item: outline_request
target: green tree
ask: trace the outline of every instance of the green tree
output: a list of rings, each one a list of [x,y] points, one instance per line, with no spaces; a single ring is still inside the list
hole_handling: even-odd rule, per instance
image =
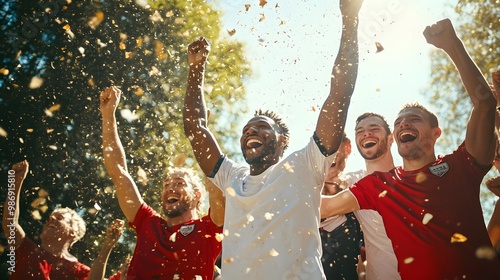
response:
[[[128,156],[129,166],[147,203],[158,210],[162,174],[166,167],[185,164],[194,165],[189,144],[182,130],[182,109],[187,73],[187,44],[200,36],[206,36],[212,43],[212,52],[206,80],[207,99],[212,111],[210,123],[214,126],[213,130],[222,143],[234,143],[239,135],[233,133],[242,113],[248,109],[240,100],[244,99],[245,88],[242,81],[251,71],[242,53],[243,44],[230,39],[221,32],[219,12],[203,0],[149,1],[107,0],[68,1],[64,0],[38,1],[6,0],[0,5],[0,40],[0,156],[1,178],[7,178],[6,172],[12,164],[26,158],[30,163],[31,172],[25,182],[21,206],[21,222],[30,238],[36,237],[48,215],[55,207],[66,206],[78,210],[87,222],[87,233],[82,242],[76,243],[72,251],[84,264],[90,264],[97,253],[108,223],[114,218],[123,217],[114,194],[114,188],[103,167],[101,146],[101,128],[98,97],[100,90],[111,84],[121,86],[124,96],[119,108],[119,132]],[[135,234],[128,229],[124,234],[124,241],[116,247],[110,260],[109,271],[118,267],[125,256],[134,249]],[[227,154],[238,152],[233,146],[223,146]],[[6,193],[1,191],[0,200],[4,201]],[[2,258],[3,272],[6,266]]]
[[[498,0],[458,0],[456,4],[455,9],[457,15],[453,20],[458,35],[464,43],[471,56],[486,77],[491,81],[491,72],[497,69],[500,65],[500,39],[499,35],[500,25],[500,6]],[[465,137],[465,129],[470,111],[471,103],[463,86],[459,75],[449,58],[441,50],[434,50],[431,55],[431,70],[430,101],[437,110],[438,116],[443,116],[440,124],[443,130],[443,135],[437,144],[443,150],[449,152],[449,147],[457,147]],[[488,219],[492,210],[489,198],[493,197],[484,186],[482,196],[485,207],[485,215]]]

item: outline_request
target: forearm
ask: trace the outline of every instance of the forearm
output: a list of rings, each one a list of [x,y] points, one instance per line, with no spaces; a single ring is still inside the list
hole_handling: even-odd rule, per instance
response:
[[[358,16],[343,16],[343,27],[339,51],[332,70],[330,93],[323,105],[319,118],[316,132],[328,152],[332,153],[337,150],[340,144],[346,120],[351,97],[353,93],[358,73],[358,69],[359,59],[357,31],[358,27]]]
[[[207,112],[205,100],[203,92],[204,74],[204,66],[195,66],[191,65],[189,68],[188,82],[186,92],[183,112],[184,124],[184,129],[187,136],[192,135],[202,127],[206,127],[207,117]]]
[[[210,216],[212,220],[217,226],[222,227],[224,223],[225,205],[225,198],[222,191],[215,186],[212,182],[206,179],[206,188],[209,195]]]
[[[112,249],[114,247],[114,243],[112,243],[104,242],[99,253],[97,257],[92,264],[91,267],[90,273],[87,279],[90,280],[100,280],[104,279],[108,259]]]
[[[8,183],[8,187],[6,200],[4,204],[3,213],[3,218],[2,225],[5,236],[8,238],[8,243],[10,245],[19,246],[22,240],[25,236],[24,230],[22,228],[19,224],[19,219],[20,211],[19,207],[20,203],[20,196],[22,185],[24,178],[16,176],[12,177],[9,176]],[[9,238],[12,234],[12,231],[14,231],[14,239]]]

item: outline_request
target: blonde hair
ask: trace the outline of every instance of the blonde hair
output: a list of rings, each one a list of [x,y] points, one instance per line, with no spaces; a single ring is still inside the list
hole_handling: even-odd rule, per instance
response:
[[[206,196],[206,192],[200,177],[196,175],[194,170],[192,168],[182,167],[172,167],[165,170],[164,176],[164,182],[170,178],[183,178],[187,184],[192,186],[194,193],[199,192],[201,195],[198,203],[196,207],[198,214],[203,215],[203,202]]]
[[[56,209],[51,213],[57,213],[62,215],[69,214],[70,216],[69,222],[71,229],[75,236],[73,241],[71,245],[82,239],[86,232],[86,226],[85,222],[76,211],[70,208],[66,207],[62,208],[58,208]]]

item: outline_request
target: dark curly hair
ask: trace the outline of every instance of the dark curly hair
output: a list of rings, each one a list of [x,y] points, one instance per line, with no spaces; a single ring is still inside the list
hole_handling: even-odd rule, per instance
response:
[[[274,112],[269,110],[263,111],[262,109],[258,109],[257,111],[256,109],[254,116],[265,116],[273,120],[279,128],[280,131],[277,131],[285,137],[287,141],[286,142],[284,146],[284,151],[288,147],[289,133],[289,129],[288,127],[278,115]]]

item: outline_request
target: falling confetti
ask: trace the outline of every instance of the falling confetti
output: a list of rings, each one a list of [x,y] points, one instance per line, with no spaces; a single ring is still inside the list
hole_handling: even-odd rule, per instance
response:
[[[235,197],[236,195],[235,190],[233,188],[229,187],[227,188],[226,189],[227,194],[231,196],[231,197]]]
[[[493,260],[497,255],[495,251],[492,247],[479,247],[476,251],[475,253],[477,258],[480,259],[482,259]]]
[[[29,86],[30,89],[35,89],[41,87],[43,85],[44,79],[36,76],[33,76],[31,80]]]
[[[0,129],[0,136],[5,137],[7,137],[8,134],[7,133],[1,126]]]
[[[232,30],[227,30],[228,34],[231,36],[233,36],[236,32],[236,30],[234,29],[230,29]]]
[[[253,222],[255,219],[252,215],[247,215],[247,222]]]
[[[57,146],[53,145],[50,145],[47,147],[53,150],[57,150],[58,149]]]
[[[270,250],[269,253],[270,256],[275,257],[279,255],[279,254],[274,248]]]
[[[9,70],[5,68],[0,68],[0,75],[8,76],[9,74]]]
[[[231,263],[234,262],[234,258],[227,258],[223,260],[225,261],[223,262],[227,263]]]
[[[264,7],[268,2],[265,0],[258,0],[260,1],[259,5],[262,7]]]
[[[222,241],[224,238],[224,234],[220,233],[216,233],[215,235],[215,239],[219,242],[223,242]]]
[[[413,262],[414,260],[414,258],[413,257],[409,257],[405,259],[404,262],[405,264],[409,264]]]
[[[419,172],[416,176],[415,180],[417,184],[418,183],[421,183],[427,180],[427,176],[422,172]]]
[[[274,214],[267,212],[265,214],[265,219],[267,220],[271,220],[273,218]]]
[[[425,226],[433,217],[433,215],[429,213],[426,213],[424,216],[422,221]]]
[[[377,49],[376,53],[378,53],[384,50],[383,46],[380,44],[382,43],[376,42],[375,43]]]
[[[42,219],[42,218],[39,211],[37,210],[35,210],[31,212],[31,214],[34,220],[38,220],[38,221]]]
[[[379,198],[385,197],[387,193],[387,190],[382,191],[379,195]]]
[[[251,6],[251,4],[245,4],[245,11],[248,11]]]
[[[90,19],[88,23],[89,27],[93,28],[91,29],[96,29],[102,22],[104,19],[104,13],[101,11],[97,11]]]
[[[283,166],[285,169],[287,171],[291,173],[294,173],[294,166],[292,166],[289,162],[285,162],[283,165]]]
[[[48,107],[48,111],[53,112],[51,113],[58,111],[61,107],[61,105],[59,104],[54,104],[56,105],[52,105],[49,109]]]
[[[120,115],[125,119],[130,122],[131,122],[138,119],[139,117],[138,115],[134,113],[129,109],[123,109],[121,110],[120,111]]]
[[[265,15],[264,14],[260,14],[259,22],[263,21],[264,19],[265,21]]]
[[[147,174],[145,170],[139,166],[138,167],[137,174],[141,180],[143,184],[147,184],[147,183],[149,180],[147,176]]]
[[[176,232],[175,232],[173,233],[172,233],[170,237],[169,236],[169,240],[172,242],[175,242],[176,240]]]
[[[98,211],[101,211],[102,208],[100,206],[97,202],[94,204],[94,208]]]
[[[459,233],[455,233],[451,238],[451,241],[449,242],[454,243],[465,242],[467,241],[467,237]]]

